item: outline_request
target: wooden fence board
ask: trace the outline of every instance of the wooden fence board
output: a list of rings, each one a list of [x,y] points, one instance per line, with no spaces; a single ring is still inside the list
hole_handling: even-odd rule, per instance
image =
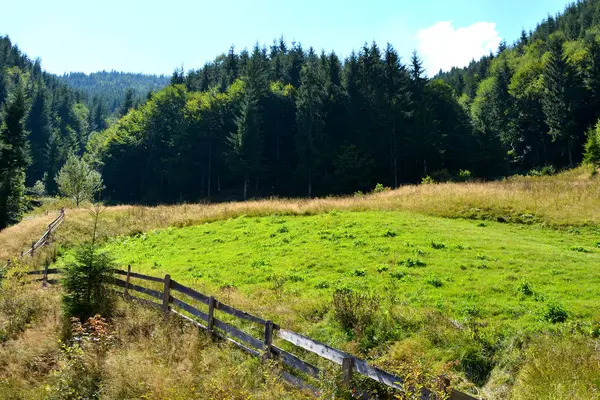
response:
[[[163,283],[164,283],[164,279],[162,278],[155,277],[142,274],[133,272],[130,272],[130,277],[154,282]],[[116,269],[117,270],[113,270],[113,272],[119,275],[123,275],[125,276],[127,275],[127,271]]]
[[[232,326],[231,326],[224,322],[214,318],[215,327],[216,327],[239,339],[243,341],[258,349],[263,349],[263,342]]]
[[[353,365],[353,369],[359,373],[383,384],[398,389],[403,389],[402,385],[403,379],[375,367],[371,366],[364,361],[356,358],[351,355],[299,334],[285,330],[280,330],[279,335],[281,338],[297,346],[314,353],[341,366],[344,358],[351,358],[354,360]]]
[[[307,383],[301,379],[288,373],[284,371],[280,373],[281,378],[285,380],[285,381],[302,390],[310,391],[315,397],[319,397],[321,394],[318,388],[314,387],[314,386]]]
[[[130,283],[129,282],[128,288],[135,291],[146,294],[157,299],[162,300],[162,293],[158,291],[140,286]],[[112,283],[116,285],[124,288],[127,287],[127,282],[124,281],[116,278],[113,278]]]
[[[239,318],[245,320],[263,325],[266,324],[266,320],[263,319],[240,310],[234,308],[218,301],[216,303],[216,309],[224,312]],[[274,324],[274,329],[278,330],[280,329],[279,325]]]
[[[179,292],[189,296],[196,300],[203,302],[203,303],[208,304],[209,298],[205,295],[195,290],[182,285],[177,282],[173,280],[171,280],[171,289]]]
[[[272,349],[273,354],[279,358],[284,363],[289,366],[297,369],[315,378],[320,378],[321,372],[319,368],[309,363],[286,351],[275,346],[273,346]]]
[[[200,318],[206,322],[208,321],[208,315],[205,313],[186,303],[172,296],[170,296],[171,303],[176,306],[182,309],[195,316]]]

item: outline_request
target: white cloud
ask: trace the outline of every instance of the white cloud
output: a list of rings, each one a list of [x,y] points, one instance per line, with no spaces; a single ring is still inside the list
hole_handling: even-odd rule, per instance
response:
[[[418,52],[423,61],[424,66],[427,70],[428,75],[433,76],[441,69],[446,72],[453,67],[464,67],[473,59],[478,59],[483,56],[496,51],[502,39],[496,29],[496,24],[489,22],[477,22],[467,27],[454,28],[452,21],[439,22],[428,28],[422,29],[417,32]]]

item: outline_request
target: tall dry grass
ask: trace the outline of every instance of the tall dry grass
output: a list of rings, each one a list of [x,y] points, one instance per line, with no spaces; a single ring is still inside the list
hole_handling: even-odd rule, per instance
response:
[[[516,177],[497,182],[477,183],[449,183],[429,185],[411,185],[384,192],[362,196],[332,197],[313,199],[273,199],[215,204],[187,204],[151,207],[122,205],[106,208],[104,222],[104,236],[126,235],[171,226],[185,226],[243,215],[252,216],[263,216],[276,214],[297,215],[310,215],[332,211],[400,210],[450,218],[462,218],[483,219],[522,223],[541,223],[552,227],[573,226],[597,226],[600,222],[600,180],[590,174],[589,169],[581,167],[555,176],[545,177]],[[46,226],[57,214],[50,211],[49,215],[33,214],[19,224],[0,232],[0,261],[16,255],[44,232]],[[57,233],[57,238],[62,244],[68,245],[85,237],[88,211],[84,208],[68,208],[67,220]],[[65,203],[53,203],[58,207]],[[49,211],[48,205],[42,210]]]

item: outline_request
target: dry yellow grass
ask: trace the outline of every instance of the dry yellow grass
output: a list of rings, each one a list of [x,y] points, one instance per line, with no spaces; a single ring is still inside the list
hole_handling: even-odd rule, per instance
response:
[[[106,236],[130,234],[171,226],[185,226],[243,215],[252,216],[262,216],[275,214],[298,215],[310,215],[332,211],[401,210],[451,218],[494,219],[508,222],[541,223],[554,227],[569,226],[597,226],[600,222],[600,180],[590,174],[590,170],[582,167],[552,177],[517,177],[497,182],[479,183],[450,183],[430,185],[412,185],[393,190],[370,195],[311,199],[273,199],[215,204],[188,204],[152,207],[123,205],[108,207],[105,211],[104,223]],[[54,211],[47,215],[33,214],[19,224],[0,232],[0,261],[16,255],[44,232],[46,225],[57,215]],[[88,211],[84,208],[68,208],[66,224],[57,231],[57,239],[66,245],[85,237]],[[64,203],[56,203],[55,209]]]

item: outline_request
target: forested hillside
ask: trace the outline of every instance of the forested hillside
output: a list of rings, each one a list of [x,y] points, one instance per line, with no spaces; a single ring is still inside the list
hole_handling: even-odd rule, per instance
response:
[[[468,113],[474,129],[489,137],[497,138],[501,145],[501,153],[508,165],[507,172],[516,172],[547,164],[559,167],[581,162],[587,133],[593,142],[597,134],[593,129],[600,116],[600,2],[596,0],[577,1],[566,8],[563,14],[549,17],[540,23],[533,32],[523,32],[514,45],[508,47],[505,42],[500,46],[499,54],[485,57],[463,69],[456,68],[448,73],[438,75],[442,80],[452,86],[461,104]]]
[[[249,52],[229,50],[201,68],[186,75],[176,70],[170,86],[108,130],[96,155],[103,161],[108,197],[114,201],[168,202],[189,201],[214,196],[321,195],[368,190],[378,183],[393,187],[430,177],[436,180],[479,178],[490,179],[533,170],[553,171],[578,164],[583,158],[586,134],[600,118],[600,47],[599,36],[600,1],[588,0],[569,6],[563,15],[548,18],[529,34],[525,33],[512,47],[503,43],[497,52],[464,68],[428,80],[416,53],[410,60],[401,60],[391,44],[384,48],[366,44],[343,61],[333,52],[319,54],[296,43],[275,42],[269,48],[257,46]]]
[[[53,194],[56,190],[55,175],[62,166],[70,153],[82,155],[91,132],[106,129],[105,116],[99,107],[89,109],[84,103],[84,99],[81,93],[69,88],[52,75],[43,72],[40,60],[31,60],[12,44],[8,37],[0,37],[0,229],[19,220],[21,214],[26,207],[25,186],[32,187],[36,181],[41,181],[48,191]]]
[[[131,101],[138,104],[144,101],[149,92],[160,90],[169,84],[169,77],[154,75],[149,75],[138,73],[131,73],[111,71],[103,71],[89,74],[78,72],[72,72],[64,75],[58,78],[72,88],[80,90],[88,95],[88,99],[102,99],[102,102],[108,113],[118,112],[122,105],[127,101]]]
[[[268,49],[256,46],[251,53],[230,51],[204,67],[185,76],[181,70],[175,72],[170,86],[152,97],[145,105],[131,112],[103,134],[102,145],[96,149],[104,165],[103,172],[107,189],[105,194],[115,201],[171,202],[196,200],[225,191],[240,197],[274,195],[318,195],[371,189],[378,183],[393,186],[418,181],[423,177],[444,169],[458,174],[460,170],[474,170],[481,176],[495,176],[502,173],[488,156],[489,140],[471,129],[467,114],[457,101],[449,85],[426,79],[419,58],[415,55],[407,67],[390,44],[382,51],[376,44],[366,45],[343,62],[335,53],[319,54],[296,43],[290,47],[281,40]]]
[[[31,62],[4,38],[3,75],[3,120],[9,121],[10,103],[24,90],[23,114],[29,117],[17,126],[29,133],[29,151],[24,151],[21,163],[27,170],[27,186],[43,178],[48,192],[56,193],[55,175],[69,153],[81,155],[103,174],[105,189],[101,195],[106,201],[155,204],[208,199],[237,199],[268,196],[315,196],[372,190],[377,184],[393,187],[411,183],[479,178],[489,180],[517,173],[549,172],[578,164],[586,156],[588,161],[600,162],[600,129],[594,129],[600,115],[600,0],[587,0],[570,5],[562,15],[547,18],[533,32],[524,34],[513,46],[502,44],[497,52],[465,67],[428,79],[416,52],[409,60],[402,60],[391,45],[366,44],[343,60],[334,52],[318,53],[299,44],[277,40],[270,46],[236,52],[233,47],[199,69],[186,73],[177,68],[166,88],[149,94],[146,88],[164,84],[166,78],[114,73],[63,76],[78,88],[91,90],[86,96],[59,83],[58,79],[43,73],[38,62]],[[106,116],[112,107],[121,119],[108,126]]]

